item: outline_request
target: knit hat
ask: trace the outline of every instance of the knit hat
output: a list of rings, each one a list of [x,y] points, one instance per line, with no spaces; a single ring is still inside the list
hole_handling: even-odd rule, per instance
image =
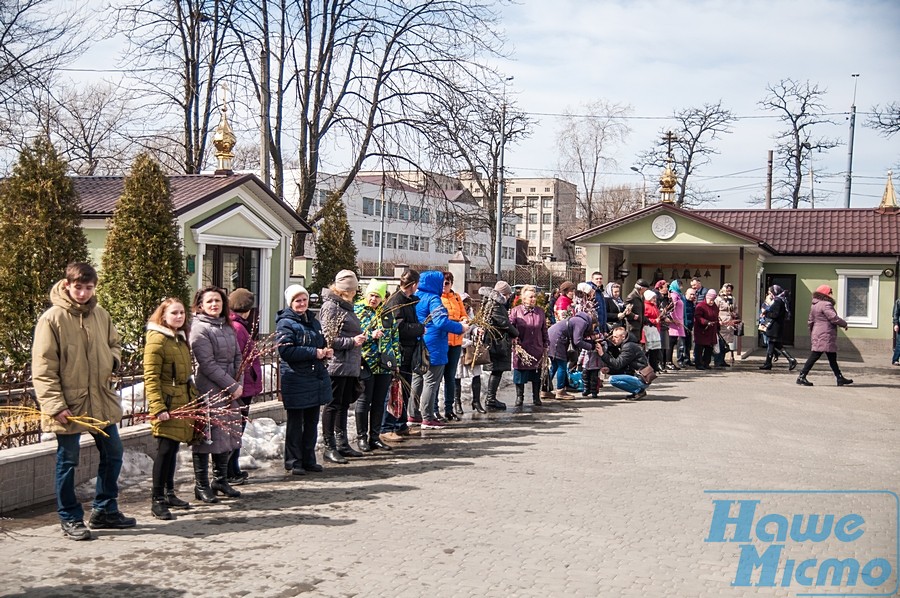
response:
[[[244,288],[237,288],[229,294],[228,299],[229,308],[235,312],[241,313],[249,311],[253,308],[255,297],[253,293]]]
[[[337,290],[347,292],[356,291],[359,285],[358,279],[356,275],[353,271],[347,269],[339,271],[335,277],[334,285]]]
[[[668,287],[666,281],[664,279],[657,281],[654,287],[658,290]]]
[[[387,283],[373,278],[369,283],[365,290],[365,295],[372,293],[378,294],[383,301],[385,297],[387,292]]]
[[[648,289],[643,293],[643,297],[645,301],[649,301],[653,299],[656,299],[657,297],[656,293],[653,291]]]
[[[513,293],[512,287],[506,282],[501,280],[496,283],[494,287],[494,290],[507,297],[511,296]]]
[[[709,289],[706,294],[706,297],[711,297],[715,298],[718,296],[718,292],[713,289]]]
[[[576,286],[576,290],[583,292],[581,293],[589,294],[596,289],[591,283],[585,282],[581,282]]]
[[[289,307],[296,296],[301,294],[305,294],[309,297],[309,292],[301,285],[297,284],[293,284],[286,288],[284,292],[284,297]]]
[[[815,292],[818,293],[825,295],[830,295],[832,292],[832,288],[828,285],[824,285],[824,284],[817,287]]]

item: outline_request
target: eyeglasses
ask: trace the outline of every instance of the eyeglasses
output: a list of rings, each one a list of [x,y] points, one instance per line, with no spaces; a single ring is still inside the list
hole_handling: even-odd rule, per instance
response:
[[[443,286],[451,285],[452,283],[451,281],[447,280],[445,280],[443,284],[445,285]]]

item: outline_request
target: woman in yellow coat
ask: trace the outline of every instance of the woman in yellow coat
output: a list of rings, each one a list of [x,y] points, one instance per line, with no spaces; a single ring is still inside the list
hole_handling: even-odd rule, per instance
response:
[[[148,320],[144,356],[144,386],[150,414],[152,434],[158,439],[158,449],[154,460],[151,511],[155,517],[166,520],[174,518],[168,508],[190,508],[189,503],[178,498],[174,491],[174,478],[178,450],[180,442],[189,442],[193,436],[193,420],[172,417],[171,412],[186,405],[197,396],[192,381],[192,358],[187,339],[188,328],[185,307],[177,298],[168,298],[160,304]]]

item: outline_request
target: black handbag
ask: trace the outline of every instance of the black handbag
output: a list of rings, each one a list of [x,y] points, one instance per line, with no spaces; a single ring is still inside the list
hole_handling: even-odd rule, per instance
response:
[[[395,356],[392,351],[388,350],[389,351],[382,351],[379,355],[378,362],[381,369],[391,372],[395,370],[397,366],[397,361]]]
[[[426,345],[423,339],[420,339],[417,343],[413,351],[411,367],[413,374],[424,375],[430,368],[430,356]]]

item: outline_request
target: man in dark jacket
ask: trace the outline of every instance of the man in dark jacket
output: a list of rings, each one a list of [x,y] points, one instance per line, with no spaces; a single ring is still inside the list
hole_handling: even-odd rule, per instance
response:
[[[635,373],[648,365],[647,357],[638,343],[633,340],[623,327],[617,325],[607,338],[610,343],[605,351],[601,343],[597,349],[601,359],[608,368],[611,375],[610,380],[611,385],[631,393],[626,399],[635,400],[646,397],[646,390],[647,386]]]
[[[634,290],[625,298],[626,310],[626,314],[624,320],[628,332],[636,343],[640,343],[642,336],[642,329],[645,323],[644,312],[644,304],[643,293],[650,288],[650,283],[643,279],[639,279],[634,286]]]
[[[420,278],[419,273],[414,270],[406,270],[401,275],[398,288],[385,302],[384,311],[393,315],[399,332],[399,340],[401,351],[399,366],[400,375],[406,384],[401,384],[403,397],[403,409],[399,417],[395,417],[386,411],[381,431],[382,439],[390,442],[396,442],[403,436],[409,435],[408,416],[410,405],[410,393],[412,382],[412,367],[413,353],[419,338],[425,333],[425,326],[419,322],[416,313],[416,305],[419,299],[415,296]]]

